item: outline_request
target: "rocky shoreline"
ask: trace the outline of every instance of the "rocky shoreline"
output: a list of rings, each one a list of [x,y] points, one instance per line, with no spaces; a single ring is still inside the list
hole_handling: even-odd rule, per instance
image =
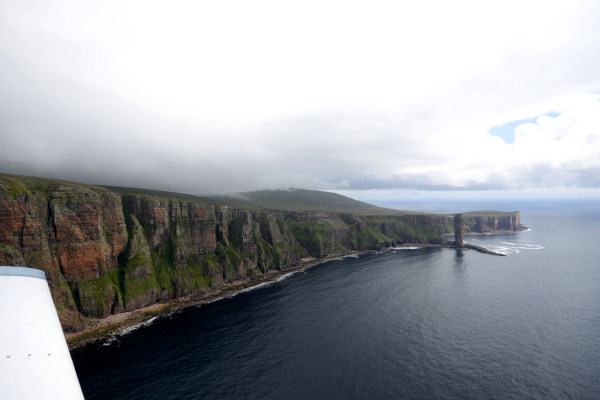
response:
[[[321,258],[314,258],[308,257],[297,266],[283,270],[271,271],[265,275],[233,282],[225,288],[218,288],[204,293],[182,297],[158,303],[132,311],[115,314],[99,319],[93,324],[81,331],[64,333],[70,351],[88,344],[121,333],[127,329],[149,321],[153,318],[171,313],[189,307],[207,304],[220,299],[232,296],[255,286],[276,281],[286,275],[296,273],[337,258],[369,253],[365,252],[352,251],[332,255]]]
[[[70,350],[122,333],[129,328],[146,323],[153,318],[169,314],[188,307],[197,306],[210,303],[217,300],[235,295],[245,290],[262,284],[274,282],[284,276],[302,271],[317,265],[340,258],[354,255],[374,253],[378,250],[366,251],[368,252],[353,251],[330,255],[322,258],[305,258],[300,265],[281,271],[271,271],[263,276],[237,281],[222,289],[218,288],[201,294],[182,297],[155,304],[132,311],[110,315],[99,320],[81,331],[65,333],[65,337]],[[445,242],[441,244],[425,244],[421,243],[405,244],[384,250],[386,251],[403,247],[434,248],[447,248],[456,249],[454,242]],[[478,251],[485,254],[500,256],[505,256],[505,254],[497,253],[480,246],[465,244],[463,248],[457,250],[468,249]]]

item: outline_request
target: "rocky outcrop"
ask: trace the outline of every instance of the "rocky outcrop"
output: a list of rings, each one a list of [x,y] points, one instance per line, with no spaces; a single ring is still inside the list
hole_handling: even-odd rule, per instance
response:
[[[462,218],[462,214],[456,214],[454,217],[454,230],[455,244],[456,248],[460,248],[459,249],[464,247],[464,228]]]
[[[379,249],[405,243],[442,243],[442,235],[453,230],[452,217],[429,215],[362,215],[326,212],[299,212],[247,210],[197,201],[140,194],[122,194],[105,188],[36,178],[15,177],[0,175],[0,264],[31,267],[45,270],[64,330],[71,331],[82,329],[87,318],[96,318],[140,308],[163,300],[221,290],[238,281],[259,278],[272,270],[283,270],[297,266],[304,257],[322,257],[354,250]],[[465,226],[470,230],[477,229],[512,228],[518,225],[518,213],[505,220],[504,216],[484,219],[465,217]]]

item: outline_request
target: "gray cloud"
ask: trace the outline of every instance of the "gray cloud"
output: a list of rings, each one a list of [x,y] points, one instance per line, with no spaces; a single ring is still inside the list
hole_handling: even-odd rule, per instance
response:
[[[73,11],[60,1],[51,4],[74,15],[65,23],[58,12],[29,11],[17,2],[8,2],[0,11],[0,172],[52,177],[92,183],[149,188],[203,194],[289,187],[359,190],[377,189],[450,190],[505,190],[562,187],[600,188],[600,123],[596,95],[583,95],[599,88],[598,64],[599,26],[591,15],[597,6],[583,1],[571,20],[556,10],[527,14],[542,19],[520,37],[504,37],[489,30],[482,34],[499,49],[480,48],[481,57],[472,56],[472,49],[452,42],[458,58],[442,62],[445,49],[436,45],[440,33],[432,30],[422,43],[404,43],[406,53],[396,57],[392,47],[376,53],[370,45],[356,45],[356,54],[346,48],[352,43],[340,41],[339,58],[328,53],[317,35],[310,42],[316,54],[308,53],[298,40],[290,49],[283,47],[278,59],[258,41],[243,40],[254,52],[242,60],[232,57],[238,33],[210,45],[199,43],[197,53],[181,32],[158,43],[160,36],[142,22],[139,33],[124,28],[135,13],[113,16],[112,3],[96,18],[93,11]],[[543,119],[519,130],[513,146],[485,133],[494,125],[551,112],[561,110],[560,117]],[[563,41],[556,41],[551,21],[561,21],[574,28]],[[392,23],[389,37],[401,37]],[[319,51],[327,55],[328,65],[318,59]],[[283,37],[290,39],[295,32],[284,30]],[[260,68],[271,63],[268,76]],[[331,39],[326,31],[319,32],[325,41]],[[291,63],[280,57],[295,54]],[[465,32],[448,32],[459,39]],[[149,12],[160,10],[153,2]],[[371,41],[387,39],[369,35]],[[530,43],[526,52],[520,41]],[[155,42],[143,40],[147,33]],[[189,35],[198,34],[191,25]]]

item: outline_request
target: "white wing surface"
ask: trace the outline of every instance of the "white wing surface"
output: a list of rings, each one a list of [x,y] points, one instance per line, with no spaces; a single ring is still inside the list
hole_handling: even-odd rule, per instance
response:
[[[83,399],[83,396],[45,276],[43,271],[29,268],[0,266],[0,399],[33,399],[37,400],[54,399]]]

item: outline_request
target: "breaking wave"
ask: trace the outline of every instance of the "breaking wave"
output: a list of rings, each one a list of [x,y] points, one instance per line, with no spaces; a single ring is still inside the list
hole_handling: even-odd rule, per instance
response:
[[[305,270],[299,270],[297,271],[293,271],[285,274],[271,281],[260,283],[256,285],[246,288],[240,290],[235,292],[225,298],[232,298],[240,294],[250,292],[262,288],[267,287],[287,279],[296,274],[301,273],[305,273]],[[222,299],[225,297],[221,297],[209,302],[211,303]]]
[[[492,242],[487,240],[483,241],[481,240],[473,239],[468,242],[481,246],[491,251],[492,251],[506,255],[517,254],[521,253],[522,251],[535,250],[541,250],[545,248],[538,244],[524,243],[504,242],[506,241],[498,242]]]

